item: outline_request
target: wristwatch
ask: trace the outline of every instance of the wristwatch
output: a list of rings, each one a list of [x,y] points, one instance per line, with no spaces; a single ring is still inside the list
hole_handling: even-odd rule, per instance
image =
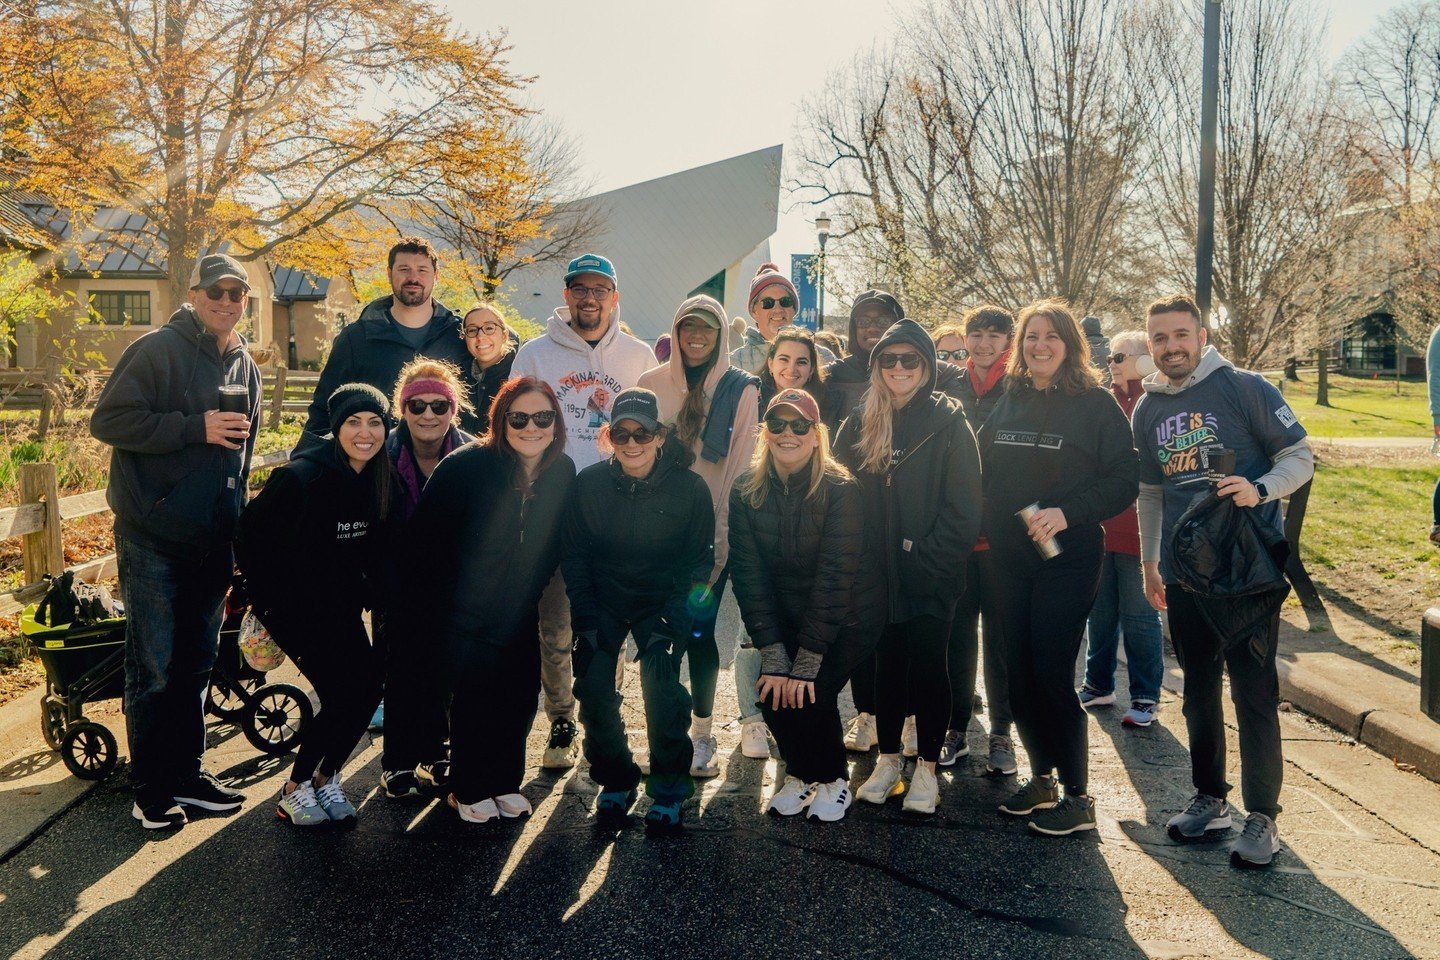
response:
[[[1268,500],[1269,496],[1267,488],[1262,482],[1256,481],[1254,485],[1259,495],[1260,501],[1262,503]]]

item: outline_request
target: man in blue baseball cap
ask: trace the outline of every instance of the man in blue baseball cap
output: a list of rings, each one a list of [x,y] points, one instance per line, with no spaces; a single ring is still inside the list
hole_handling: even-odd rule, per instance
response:
[[[649,346],[619,329],[619,294],[617,272],[609,259],[596,253],[586,253],[571,260],[564,275],[564,306],[556,309],[548,322],[546,334],[524,344],[516,355],[511,376],[530,376],[548,383],[555,392],[566,427],[566,451],[578,470],[604,459],[595,442],[601,427],[610,421],[611,403],[624,390],[637,386],[641,375],[657,363]],[[572,636],[569,605],[562,576],[558,572],[542,596],[539,609],[543,691],[546,711],[553,726],[541,766],[552,769],[572,768],[579,754],[571,658]]]

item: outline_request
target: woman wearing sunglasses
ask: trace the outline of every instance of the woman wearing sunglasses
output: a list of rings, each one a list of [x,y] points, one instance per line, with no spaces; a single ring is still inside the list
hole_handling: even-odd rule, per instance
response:
[[[1074,667],[1099,582],[1106,544],[1100,523],[1134,503],[1138,490],[1138,462],[1128,421],[1109,391],[1100,387],[1082,330],[1063,300],[1045,300],[1020,310],[1016,343],[1007,368],[1008,389],[980,431],[979,440],[985,467],[984,531],[990,545],[992,563],[1005,572],[996,581],[1006,654],[1011,709],[1032,768],[1032,778],[998,808],[1008,816],[1030,816],[1029,828],[1042,834],[1061,835],[1096,829],[1094,804],[1088,794],[1087,720],[1074,691]]]
[[[646,388],[623,390],[612,403],[611,422],[600,430],[602,443],[614,451],[609,460],[588,467],[578,473],[562,527],[562,568],[571,607],[575,685],[591,779],[601,786],[595,814],[602,827],[624,825],[641,776],[627,743],[615,676],[627,636],[633,636],[638,649],[650,760],[646,789],[653,801],[646,815],[647,829],[662,832],[680,828],[682,803],[692,795],[691,697],[679,680],[679,664],[713,569],[713,508],[706,482],[688,469],[692,454],[662,427],[657,396]]]
[[[788,389],[777,394],[767,407],[762,434],[752,465],[731,493],[729,533],[736,594],[747,629],[760,653],[761,672],[753,687],[786,765],[786,776],[766,808],[780,816],[806,815],[824,821],[840,820],[852,802],[837,698],[855,667],[869,656],[884,619],[884,591],[873,556],[865,551],[859,487],[845,468],[832,458],[828,435],[815,400],[804,390]]]
[[[1115,704],[1116,655],[1122,633],[1128,666],[1130,706],[1122,717],[1122,725],[1134,728],[1148,727],[1155,719],[1163,673],[1163,635],[1159,615],[1145,597],[1140,557],[1140,541],[1136,506],[1132,503],[1117,515],[1104,521],[1105,550],[1099,590],[1088,620],[1085,681],[1078,694],[1081,705],[1087,708]],[[1157,370],[1148,352],[1148,336],[1145,331],[1133,330],[1115,334],[1110,340],[1112,353],[1106,358],[1111,376],[1110,388],[1125,415],[1130,418],[1143,392],[1142,379]]]
[[[713,709],[720,666],[715,631],[719,602],[727,582],[728,541],[726,537],[730,491],[739,475],[748,467],[755,446],[759,388],[755,377],[729,364],[728,327],[723,306],[711,297],[699,294],[684,301],[676,311],[672,328],[672,353],[668,361],[640,376],[639,386],[655,392],[662,422],[668,425],[673,438],[693,456],[693,470],[704,480],[711,494],[715,532],[714,566],[707,579],[711,589],[697,607],[687,650],[694,713],[691,723],[694,777],[712,777],[718,773],[718,745],[713,733]]]
[[[481,301],[471,307],[462,318],[460,334],[471,358],[468,378],[470,409],[460,410],[460,423],[462,428],[478,436],[487,430],[490,407],[502,384],[510,378],[519,338],[506,324],[497,306]]]
[[[426,673],[392,626],[380,620],[374,624],[379,645],[385,652],[385,703],[371,724],[385,729],[381,782],[388,797],[395,798],[418,795],[422,783],[441,788],[449,777],[445,746],[447,724],[443,699],[435,696]],[[418,357],[401,368],[394,392],[394,408],[401,412],[400,424],[387,438],[387,451],[397,475],[400,510],[397,527],[403,537],[404,527],[415,510],[425,486],[441,460],[454,449],[475,439],[455,425],[458,412],[470,406],[457,367],[447,362]]]
[[[540,689],[540,651],[537,642],[539,597],[558,566],[560,525],[576,470],[565,452],[565,428],[553,390],[542,381],[523,376],[506,381],[492,402],[489,431],[478,441],[459,448],[436,467],[411,521],[405,563],[405,596],[416,601],[406,610],[406,625],[414,645],[435,647],[439,656],[425,659],[446,664],[453,696],[450,717],[452,771],[448,801],[464,821],[475,822],[530,814],[532,807],[520,791],[525,765],[526,737],[536,714]]]
[[[393,575],[385,563],[390,522],[396,510],[393,476],[384,440],[388,429],[389,404],[380,392],[367,384],[345,384],[333,392],[327,403],[330,436],[299,451],[291,462],[273,471],[264,488],[241,513],[236,540],[236,557],[258,616],[314,689],[321,708],[304,727],[290,778],[282,789],[277,815],[295,826],[354,825],[357,810],[341,788],[341,770],[363,735],[380,695],[381,666],[362,619],[363,608],[379,606]]]
[[[975,441],[958,401],[937,392],[935,346],[922,326],[904,318],[889,327],[870,352],[871,383],[860,405],[847,418],[837,440],[837,455],[860,480],[868,546],[884,569],[888,611],[876,653],[876,708],[880,756],[872,775],[857,793],[859,798],[879,805],[902,791],[901,733],[907,712],[916,716],[918,759],[903,809],[917,813],[934,813],[939,798],[935,770],[947,729],[951,700],[946,661],[950,624],[957,600],[964,591],[966,565],[980,527],[980,467]]]

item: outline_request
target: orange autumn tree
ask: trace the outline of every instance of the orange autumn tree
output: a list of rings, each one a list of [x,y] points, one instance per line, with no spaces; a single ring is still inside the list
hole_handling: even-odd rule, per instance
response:
[[[0,178],[8,186],[43,193],[75,226],[71,236],[108,239],[95,214],[110,206],[145,216],[154,241],[168,252],[168,284],[179,302],[199,253],[222,240],[243,260],[274,254],[323,273],[340,272],[348,251],[386,226],[364,211],[421,197],[440,183],[508,176],[488,150],[458,149],[462,144],[490,144],[524,112],[513,98],[528,81],[510,71],[504,35],[476,36],[460,30],[443,11],[392,0],[24,0],[0,14]]]

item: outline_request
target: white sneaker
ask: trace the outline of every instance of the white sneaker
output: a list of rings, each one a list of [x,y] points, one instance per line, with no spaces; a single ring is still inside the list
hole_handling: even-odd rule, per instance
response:
[[[282,792],[277,808],[277,816],[298,827],[310,827],[329,822],[329,818],[319,804],[313,785],[307,781],[299,784],[295,790],[287,794]]]
[[[918,762],[902,806],[903,811],[911,813],[930,814],[935,813],[938,801],[938,782],[936,776],[924,762]]]
[[[452,793],[447,798],[448,804],[457,811],[462,820],[473,823],[483,823],[498,818],[501,814],[496,802],[492,797],[470,804],[460,804]]]
[[[779,789],[775,791],[765,811],[781,816],[791,816],[801,813],[814,800],[817,784],[808,784],[796,777],[787,775]]]
[[[867,752],[875,747],[878,742],[878,737],[875,718],[871,713],[860,713],[852,720],[844,742],[845,748],[852,752]]]
[[[882,755],[877,762],[872,774],[857,792],[858,799],[881,806],[891,797],[904,791],[904,784],[902,779],[903,761],[899,756],[889,755]]]
[[[770,747],[770,736],[767,725],[762,720],[741,724],[741,750],[744,757],[752,759],[767,759],[771,756]]]
[[[830,783],[816,784],[814,796],[805,816],[824,822],[835,822],[841,820],[852,803],[853,798],[847,781],[842,778]]]
[[[918,737],[916,719],[913,715],[906,718],[902,732],[902,755],[909,760],[918,756]]]
[[[718,773],[718,743],[714,736],[692,737],[693,760],[690,772],[693,777],[702,778],[715,777]]]
[[[532,815],[533,809],[529,801],[522,795],[518,793],[499,795],[494,801],[501,817],[510,818]]]

